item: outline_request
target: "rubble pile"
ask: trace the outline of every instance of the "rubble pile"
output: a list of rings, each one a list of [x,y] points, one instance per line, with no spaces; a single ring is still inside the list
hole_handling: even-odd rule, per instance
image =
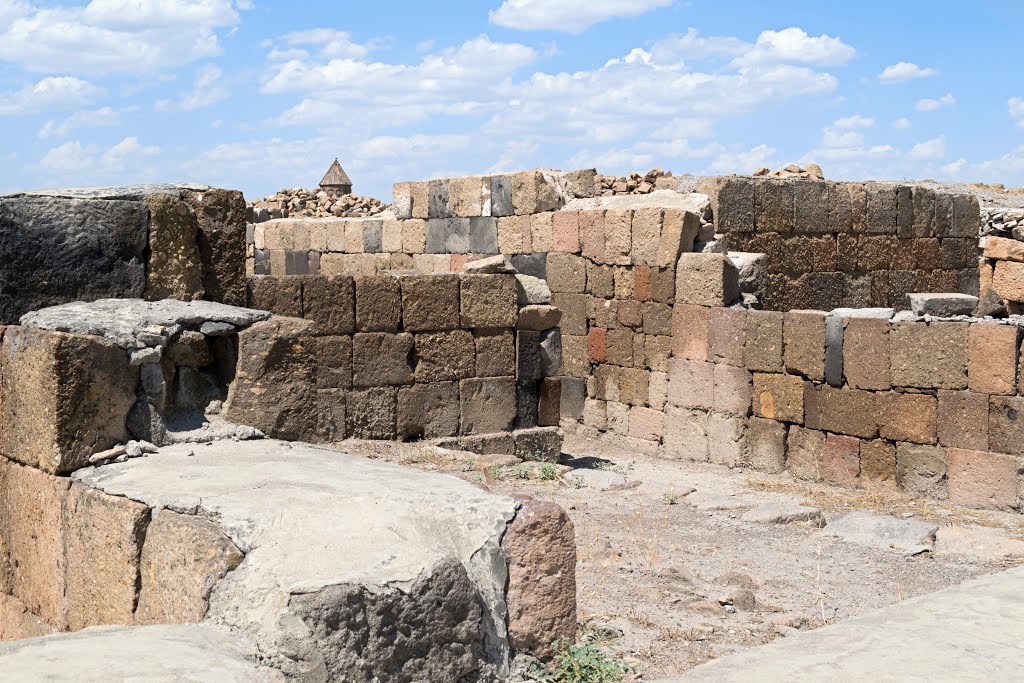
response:
[[[257,200],[248,204],[253,211],[252,222],[257,223],[278,218],[286,218],[359,217],[367,217],[376,216],[390,207],[374,197],[364,197],[354,194],[340,194],[330,190],[295,188],[281,190],[262,200]]]
[[[665,171],[659,168],[654,168],[642,175],[636,172],[621,177],[598,175],[596,179],[600,182],[598,196],[630,195],[638,195],[649,194],[657,189],[676,189],[676,181],[671,171]]]
[[[803,178],[815,180],[821,180],[825,179],[823,172],[820,166],[814,163],[809,163],[805,168],[795,164],[790,164],[781,169],[772,171],[766,167],[762,167],[756,170],[752,175],[756,176],[760,176],[784,178]]]

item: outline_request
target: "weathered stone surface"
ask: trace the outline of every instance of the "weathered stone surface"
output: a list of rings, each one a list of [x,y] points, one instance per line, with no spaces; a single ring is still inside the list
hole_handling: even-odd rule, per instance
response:
[[[414,369],[412,361],[414,338],[410,333],[358,333],[353,336],[352,362],[353,385],[357,387],[374,387],[384,385],[395,385],[412,384],[414,380]],[[437,377],[431,374],[436,373],[435,352],[447,353],[439,349],[439,345],[429,343],[433,335],[416,335],[425,338],[424,348],[425,362],[422,378],[427,381],[438,379],[451,379],[451,377]],[[473,365],[472,338],[468,332],[462,331],[469,344],[468,353],[465,344],[461,349],[463,374]],[[415,374],[420,374],[418,366]],[[452,360],[447,355],[445,360]]]
[[[954,503],[974,507],[1008,510],[1013,510],[1019,507],[1017,478],[1018,464],[1014,456],[952,448],[948,450],[948,488],[949,500]]]
[[[973,392],[989,394],[1015,394],[1017,386],[1017,371],[1020,336],[1020,328],[1014,325],[971,324],[969,331],[968,364],[968,387]]]
[[[140,556],[150,517],[149,506],[124,498],[110,496],[76,483],[72,485],[67,495],[64,512],[67,621],[70,630],[80,630],[90,626],[124,624],[133,624]]]
[[[751,310],[746,313],[745,330],[745,341],[743,349],[744,362],[748,370],[764,372],[781,372],[783,368],[783,314],[775,311],[765,311]]]
[[[476,349],[472,333],[466,330],[454,330],[446,332],[423,333],[415,335],[416,362],[415,367],[415,378],[417,382],[435,382],[468,378],[474,375],[476,360]],[[373,357],[368,355],[367,359],[372,365]],[[377,362],[385,362],[381,357]]]
[[[515,275],[465,275],[460,278],[460,313],[462,327],[486,328],[511,327],[515,325],[518,313],[517,302],[518,298]]]
[[[199,229],[197,241],[203,272],[203,283],[207,299],[231,305],[242,306],[246,302],[245,279],[245,267],[246,203],[240,191],[211,188],[201,192],[189,192],[184,194],[184,199],[195,214]]]
[[[524,501],[502,540],[502,546],[509,558],[509,583],[507,597],[509,616],[509,640],[513,650],[531,652],[544,660],[555,654],[551,644],[564,639],[573,639],[576,626],[576,587],[575,574],[576,558],[575,535],[571,520],[557,504],[529,499]]]
[[[316,404],[317,374],[315,346],[309,336],[313,323],[304,320],[275,317],[267,321],[256,324],[239,334],[239,361],[234,382],[230,386],[225,415],[230,421],[255,427],[269,435],[288,439],[307,440],[317,431],[317,412],[309,408]]]
[[[668,400],[674,405],[685,408],[695,408],[710,410],[714,405],[714,371],[715,365],[711,363],[674,358],[669,361],[669,377]]]
[[[845,320],[842,342],[843,373],[850,387],[865,390],[887,390],[891,387],[889,337],[889,320],[852,317]]]
[[[839,389],[826,386],[821,389],[819,398],[820,416],[820,425],[822,429],[848,435],[869,438],[874,437],[878,433],[875,394],[863,391],[850,389]]]
[[[820,311],[798,310],[791,310],[784,315],[784,360],[787,371],[799,374],[813,381],[819,382],[824,380],[825,344],[825,313]]]
[[[461,433],[467,434],[509,431],[516,416],[516,394],[515,379],[510,376],[484,379],[476,378],[461,380],[460,385],[461,415]]]
[[[195,214],[190,210],[187,204],[174,195],[157,194],[147,198],[146,203],[149,213],[148,247],[149,259],[146,270],[145,298],[151,300],[170,298],[186,300],[201,299],[205,293],[202,266],[197,243],[198,225]]]
[[[709,456],[708,429],[708,414],[703,411],[678,408],[670,405],[666,407],[664,422],[664,449],[666,457],[700,461],[707,461]]]
[[[719,254],[684,253],[680,257],[676,271],[676,302],[681,303],[708,306],[728,306],[739,298],[739,273],[732,261],[726,256]]]
[[[45,307],[76,300],[92,300],[107,297],[135,298],[143,295],[146,282],[147,210],[143,203],[134,201],[80,199],[56,196],[0,196],[0,260],[5,264],[0,281],[0,323],[14,323],[25,313]],[[244,242],[237,247],[244,262]]]
[[[753,373],[753,410],[755,415],[766,418],[783,422],[804,423],[804,381],[798,376],[789,375]]]
[[[65,534],[63,508],[70,482],[65,478],[48,475],[32,467],[21,466],[0,457],[0,593],[11,593],[20,599],[31,612],[58,628],[66,626],[65,577]]]
[[[707,428],[709,453],[709,461],[714,463],[732,467],[741,463],[743,439],[746,426],[746,418],[730,416],[712,412],[708,414],[708,424]]]
[[[355,281],[355,317],[356,329],[361,332],[394,332],[398,330],[402,319],[402,304],[399,279],[388,275],[356,277]]]
[[[896,470],[896,459],[894,446],[883,440],[863,440],[860,445],[860,483],[869,488],[895,488]]]
[[[252,308],[271,312],[276,315],[288,317],[302,317],[302,284],[300,278],[281,278],[269,277],[252,277],[248,279],[248,294],[247,305]]]
[[[890,348],[891,378],[894,386],[924,388],[961,389],[967,387],[968,325],[964,323],[941,323],[901,322],[893,324],[890,333]]]
[[[673,355],[680,358],[697,361],[709,361],[710,311],[709,307],[688,304],[675,304],[673,311],[672,329]]]
[[[0,644],[10,641],[15,641],[44,636],[53,633],[56,629],[28,610],[22,601],[17,598],[0,592]]]
[[[346,396],[346,433],[353,438],[389,440],[396,438],[397,402],[397,386],[378,386],[349,392]]]
[[[909,293],[908,297],[911,309],[914,314],[919,316],[930,315],[938,317],[947,317],[961,315],[972,315],[978,303],[978,297],[959,293]]]
[[[823,530],[817,533],[821,536],[839,538],[849,542],[885,550],[892,549],[904,551],[920,546],[932,546],[938,526],[913,519],[902,519],[860,511],[855,511],[831,520]]]
[[[772,473],[779,473],[785,470],[785,451],[786,427],[784,423],[754,416],[749,419],[743,443],[742,463],[757,470]]]
[[[935,444],[937,435],[937,401],[935,397],[924,394],[882,392],[875,394],[880,437],[887,439],[925,444]]]
[[[744,417],[748,415],[751,409],[752,387],[751,373],[744,368],[715,363],[713,374],[714,383],[713,396],[713,408],[716,412]]]
[[[330,335],[351,334],[355,329],[355,291],[353,279],[349,276],[335,276],[331,277],[313,277],[304,279],[302,286],[302,317],[317,323],[315,329],[316,333]]]
[[[998,261],[995,266],[993,281],[994,288],[1002,298],[1015,302],[1024,301],[1024,264],[1011,261]]]
[[[258,650],[252,643],[222,628],[204,625],[175,626],[115,627],[31,639],[0,646],[0,670],[13,680],[80,681],[128,680],[173,681],[189,681],[193,683],[281,683],[280,673],[257,665]]]
[[[989,396],[966,391],[956,391],[938,390],[937,437],[940,445],[970,450],[988,451],[989,403]]]
[[[990,400],[988,430],[988,450],[1003,453],[1017,455],[1024,455],[1024,396],[992,396]]]
[[[557,327],[562,315],[560,310],[556,307],[548,305],[528,305],[519,309],[518,318],[516,328],[523,330],[529,330],[542,331]]]
[[[515,375],[515,351],[514,336],[512,330],[486,330],[475,332],[474,337],[476,349],[476,368],[475,375],[479,377],[493,377]]]
[[[281,668],[286,676],[338,680],[399,679],[413,672],[427,680],[458,680],[484,668],[508,665],[505,592],[508,575],[500,541],[517,510],[513,500],[494,496],[456,478],[425,473],[332,450],[265,440],[238,443],[218,442],[187,457],[188,447],[171,447],[154,456],[80,473],[83,483],[154,505],[214,516],[246,553],[246,560],[214,587],[207,618],[254,638],[265,658]],[[402,623],[400,633],[387,626]]]
[[[896,481],[901,488],[912,495],[944,500],[947,496],[947,459],[946,450],[940,447],[903,443],[896,444],[896,456],[897,460]]]
[[[746,310],[739,307],[719,308],[711,308],[709,319],[708,354],[708,360],[712,362],[740,366],[744,366],[744,353],[746,314]]]
[[[47,331],[26,327],[9,327],[4,334],[0,351],[0,425],[0,453],[14,460],[51,473],[66,473],[85,465],[89,456],[127,439],[126,418],[135,398],[138,370],[130,366],[127,353],[101,338]]]
[[[853,437],[827,433],[822,452],[822,477],[825,482],[835,485],[851,487],[856,486],[860,471],[860,439]]]
[[[825,441],[825,436],[821,431],[790,426],[786,444],[786,466],[789,472],[798,478],[816,481],[820,481],[823,477],[823,453]]]

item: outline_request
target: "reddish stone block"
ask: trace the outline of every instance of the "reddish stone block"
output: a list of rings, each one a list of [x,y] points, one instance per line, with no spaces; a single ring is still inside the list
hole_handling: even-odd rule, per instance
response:
[[[695,408],[710,410],[714,404],[714,371],[715,365],[711,363],[673,358],[669,364],[669,378],[668,401],[674,405],[685,408]]]
[[[1018,509],[1017,458],[1008,455],[952,448],[948,452],[947,474],[948,480],[948,495],[951,502],[972,507],[1006,510]]]
[[[752,382],[751,373],[744,368],[720,364],[714,364],[714,384],[713,407],[716,412],[746,417],[751,412]]]
[[[935,397],[925,394],[883,392],[875,395],[877,408],[879,431],[881,437],[886,439],[925,444],[936,444],[937,428],[937,401]]]
[[[554,251],[569,253],[579,253],[580,247],[579,213],[575,211],[563,211],[555,211],[552,215],[553,245]]]
[[[823,477],[826,482],[831,484],[851,487],[856,486],[860,471],[860,439],[852,437],[828,433],[825,439],[822,458],[822,465]]]
[[[673,353],[676,357],[698,361],[708,361],[708,351],[710,316],[711,308],[688,304],[675,304],[673,311],[672,327],[673,347]]]
[[[745,340],[746,310],[741,308],[711,308],[709,318],[708,361],[737,366],[744,366],[743,352]]]
[[[968,386],[971,391],[992,394],[1014,394],[1016,390],[1016,374],[1020,339],[1019,328],[1014,325],[997,325],[980,323],[970,325],[968,348]]]
[[[579,229],[582,255],[597,262],[603,262],[605,250],[605,233],[604,210],[579,211]]]
[[[591,363],[604,363],[608,361],[607,350],[606,330],[603,328],[594,327],[589,330],[587,341],[588,349],[588,356]]]
[[[883,440],[861,441],[860,448],[860,478],[861,484],[869,488],[896,488],[896,458],[894,446]]]
[[[634,280],[633,297],[638,301],[647,301],[651,299],[651,275],[652,269],[648,266],[636,266],[633,270]]]

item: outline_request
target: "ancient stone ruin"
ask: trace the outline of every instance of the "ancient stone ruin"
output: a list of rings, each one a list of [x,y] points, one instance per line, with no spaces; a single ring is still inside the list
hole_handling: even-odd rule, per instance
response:
[[[538,170],[395,184],[393,204],[347,215],[351,184],[339,166],[320,191],[248,206],[240,193],[197,185],[81,189],[1,197],[0,340],[0,642],[0,670],[38,673],[39,661],[82,660],[82,672],[137,677],[136,658],[145,658],[148,675],[199,680],[448,681],[509,679],[526,658],[547,659],[576,632],[576,540],[567,513],[552,502],[504,497],[456,478],[360,457],[337,445],[348,439],[413,442],[422,447],[557,464],[565,433],[660,457],[759,470],[849,488],[895,487],[919,497],[979,508],[1020,511],[1024,446],[1024,374],[1020,373],[1021,303],[1024,299],[1024,219],[1011,209],[983,209],[976,194],[933,184],[847,183],[820,180],[820,169],[770,175],[699,178],[661,173],[613,180],[595,172]]]

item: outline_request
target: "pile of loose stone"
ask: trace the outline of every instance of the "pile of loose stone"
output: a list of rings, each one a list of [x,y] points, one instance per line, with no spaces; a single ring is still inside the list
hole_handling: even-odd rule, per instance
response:
[[[354,194],[339,194],[331,190],[295,188],[279,190],[276,194],[250,203],[253,214],[249,222],[257,223],[277,218],[302,217],[368,217],[378,215],[390,207],[373,197],[364,197]]]
[[[815,180],[822,180],[825,178],[821,167],[814,163],[809,163],[805,168],[795,164],[790,164],[783,168],[778,170],[772,171],[766,167],[761,167],[751,175],[784,178],[803,178]]]
[[[995,235],[1003,237],[1012,237],[1016,239],[1024,239],[1024,209],[998,208],[984,209],[982,213],[981,235]]]
[[[654,168],[642,175],[634,171],[627,176],[618,177],[598,175],[596,180],[600,183],[598,187],[598,196],[649,194],[657,189],[675,189],[676,183],[671,171],[665,171],[659,168]]]

